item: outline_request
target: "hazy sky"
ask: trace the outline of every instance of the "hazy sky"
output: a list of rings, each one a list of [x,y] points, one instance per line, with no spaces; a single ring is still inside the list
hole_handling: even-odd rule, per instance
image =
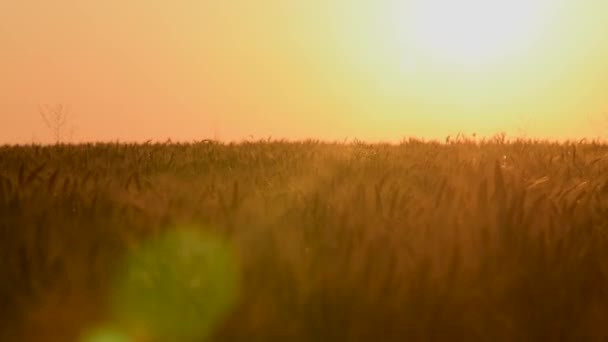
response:
[[[608,118],[608,82],[608,0],[531,0],[501,11],[478,8],[480,0],[461,0],[461,7],[447,6],[459,1],[429,1],[436,7],[418,9],[421,0],[184,0],[180,1],[142,0],[0,0],[0,142],[49,141],[50,137],[38,115],[38,104],[68,104],[74,129],[73,141],[95,140],[200,139],[215,137],[225,139],[257,137],[397,140],[404,136],[440,137],[458,132],[487,134],[502,131],[517,135],[519,126],[534,136],[559,138],[593,136],[608,133]],[[538,8],[528,10],[527,5],[538,1]]]

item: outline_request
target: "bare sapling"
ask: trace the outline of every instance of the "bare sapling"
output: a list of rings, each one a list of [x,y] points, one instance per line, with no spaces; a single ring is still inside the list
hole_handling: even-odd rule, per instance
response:
[[[68,125],[70,121],[69,111],[66,105],[60,104],[50,105],[39,106],[39,113],[45,125],[49,131],[56,145],[57,144],[61,144],[71,135],[71,131],[68,131]]]

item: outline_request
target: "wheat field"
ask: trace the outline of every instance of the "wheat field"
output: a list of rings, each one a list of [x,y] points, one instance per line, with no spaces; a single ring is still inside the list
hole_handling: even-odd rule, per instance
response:
[[[608,186],[608,147],[597,142],[509,141],[499,137],[483,141],[464,139],[439,143],[410,139],[398,144],[334,143],[311,141],[294,142],[265,140],[230,144],[211,141],[193,143],[99,144],[0,147],[0,341],[477,341],[605,341],[608,337]],[[146,243],[184,228],[208,238],[200,249],[192,237],[178,238],[180,247],[158,255]],[[120,292],[130,255],[147,255],[146,281],[128,283],[128,291]],[[120,333],[93,336],[88,333],[99,327],[110,327]],[[190,240],[200,259],[187,259]]]

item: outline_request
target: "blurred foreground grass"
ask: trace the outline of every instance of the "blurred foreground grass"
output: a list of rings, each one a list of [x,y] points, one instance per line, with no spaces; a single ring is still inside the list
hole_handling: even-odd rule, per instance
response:
[[[192,144],[114,144],[0,147],[0,341],[370,341],[417,341],[450,340],[484,341],[605,340],[608,336],[608,167],[608,147],[593,143],[511,142],[496,139],[482,143],[467,141],[445,144],[409,140],[397,145],[265,141],[234,144],[207,142]]]

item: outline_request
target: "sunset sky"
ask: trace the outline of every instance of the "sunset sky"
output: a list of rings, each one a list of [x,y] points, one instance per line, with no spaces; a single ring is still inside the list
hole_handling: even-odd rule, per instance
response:
[[[99,1],[77,0],[0,0],[0,143],[50,142],[50,137],[39,116],[38,105],[62,103],[70,107],[73,141],[173,139],[184,140],[215,138],[230,140],[254,137],[389,140],[395,141],[406,136],[439,138],[460,132],[488,135],[501,131],[538,137],[565,138],[608,136],[608,1],[602,0],[254,0],[213,1],[209,0],[111,0]]]

